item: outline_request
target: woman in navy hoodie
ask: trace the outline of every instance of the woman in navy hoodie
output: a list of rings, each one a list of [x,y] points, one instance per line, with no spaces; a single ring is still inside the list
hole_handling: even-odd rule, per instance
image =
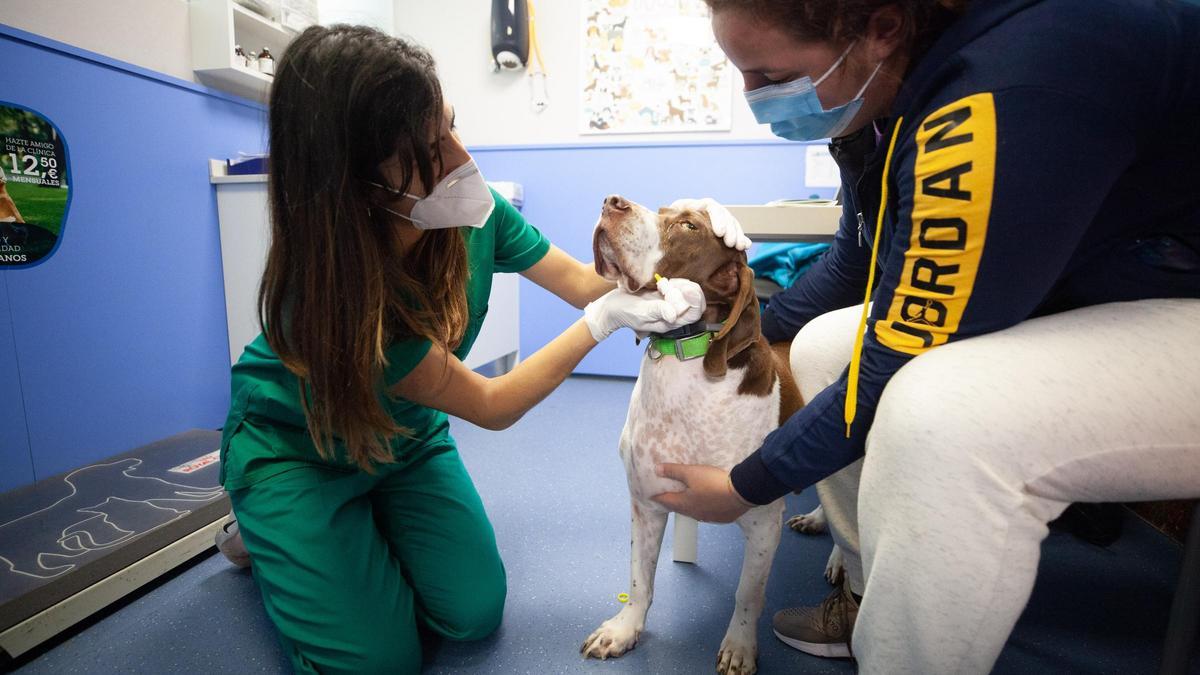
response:
[[[775,633],[794,647],[822,656],[857,656],[863,672],[988,672],[1030,595],[1047,524],[1075,501],[1135,501],[1200,496],[1200,358],[1195,347],[1200,314],[1200,7],[1156,0],[708,0],[718,41],[745,79],[746,97],[757,119],[782,137],[800,142],[828,138],[842,172],[844,215],[832,249],[814,269],[772,300],[763,317],[763,333],[772,341],[793,340],[792,359],[806,405],[729,474],[713,467],[664,465],[663,474],[688,484],[687,491],[659,496],[664,505],[704,520],[729,522],[747,509],[815,483],[836,541],[845,554],[845,582],[818,608],[794,608],[775,615]]]

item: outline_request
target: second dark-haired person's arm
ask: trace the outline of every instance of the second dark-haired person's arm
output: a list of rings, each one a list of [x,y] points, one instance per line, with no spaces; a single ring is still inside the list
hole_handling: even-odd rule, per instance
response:
[[[512,371],[491,379],[470,369],[455,356],[436,346],[392,389],[392,393],[424,406],[440,410],[491,430],[499,430],[509,427],[562,383],[584,356],[598,344],[581,318],[544,347],[520,362]]]
[[[703,290],[696,283],[685,279],[660,279],[656,291],[634,294],[613,290],[584,307],[584,316],[544,347],[501,376],[489,378],[475,372],[447,350],[426,341],[418,341],[426,351],[423,355],[412,351],[407,356],[420,359],[390,387],[390,392],[412,402],[457,416],[485,428],[497,430],[510,426],[558,386],[591,349],[619,328],[628,327],[639,333],[664,332],[699,320],[705,307]]]

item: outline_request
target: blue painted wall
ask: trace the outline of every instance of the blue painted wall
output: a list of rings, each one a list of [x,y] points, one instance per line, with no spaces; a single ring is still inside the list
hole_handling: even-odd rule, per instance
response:
[[[604,197],[615,192],[654,209],[682,197],[712,197],[724,203],[741,204],[761,203],[782,198],[802,198],[815,194],[832,198],[833,189],[812,190],[804,187],[805,144],[779,141],[705,143],[518,147],[475,148],[471,151],[487,179],[522,182],[525,193],[524,216],[546,234],[552,242],[583,262],[593,260],[591,237]],[[546,344],[580,316],[579,312],[534,284],[521,279],[521,353],[527,356]],[[621,331],[601,344],[576,368],[580,373],[636,376],[644,345],[636,348],[630,331]]]
[[[0,288],[8,289],[0,311],[0,489],[43,478],[190,428],[216,428],[222,424],[228,403],[228,355],[215,195],[207,177],[207,159],[260,150],[265,146],[265,117],[261,106],[0,25],[0,98],[31,108],[57,123],[70,150],[73,197],[58,252],[41,264],[27,269],[0,271]],[[13,402],[14,388],[24,405]]]
[[[0,492],[20,486],[32,481],[33,473],[25,418],[24,405],[18,374],[18,366],[13,338],[13,326],[8,299],[7,277],[0,272]]]

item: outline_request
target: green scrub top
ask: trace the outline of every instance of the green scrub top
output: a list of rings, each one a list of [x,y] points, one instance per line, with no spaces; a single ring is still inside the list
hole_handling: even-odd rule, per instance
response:
[[[327,461],[319,456],[308,432],[296,376],[287,370],[261,333],[245,350],[232,369],[232,399],[221,442],[221,482],[228,491],[241,489],[294,468],[315,465],[352,471],[359,470],[335,438],[334,457]],[[495,208],[482,228],[464,228],[469,271],[466,289],[470,318],[462,341],[454,354],[461,359],[467,355],[487,313],[493,272],[521,272],[539,261],[549,250],[550,242],[510,204],[493,190]],[[387,408],[398,425],[411,430],[413,437],[396,436],[391,445],[397,461],[404,462],[438,446],[453,447],[446,414],[399,398],[389,398],[381,394]],[[421,337],[396,341],[386,351],[385,387],[393,385],[410,372],[430,350],[431,342]]]

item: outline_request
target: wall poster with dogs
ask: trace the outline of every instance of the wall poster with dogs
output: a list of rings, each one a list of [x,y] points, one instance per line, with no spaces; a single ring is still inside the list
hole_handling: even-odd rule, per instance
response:
[[[53,123],[39,113],[11,103],[0,102],[0,269],[29,266],[44,260],[52,254],[61,238],[70,196],[68,159],[65,140]]]
[[[709,131],[730,131],[731,125],[732,80],[728,61],[716,43],[711,30],[708,9],[702,0],[583,0],[583,22],[580,132],[586,134]]]

